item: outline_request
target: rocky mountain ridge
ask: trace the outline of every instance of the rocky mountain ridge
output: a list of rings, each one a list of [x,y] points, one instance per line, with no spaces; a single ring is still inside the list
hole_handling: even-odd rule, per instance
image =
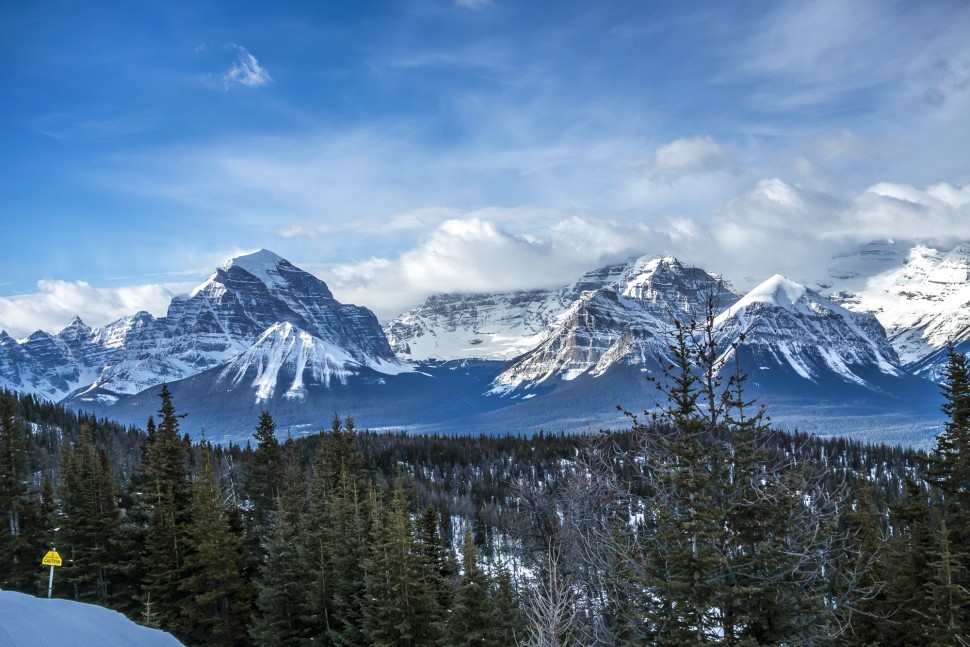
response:
[[[190,293],[173,298],[165,317],[156,318],[143,311],[94,330],[76,318],[56,336],[37,331],[22,344],[4,334],[0,338],[0,386],[37,394],[56,401],[110,402],[166,382],[178,381],[229,362],[267,344],[267,333],[285,324],[289,334],[307,338],[317,351],[304,357],[318,377],[339,376],[357,366],[395,372],[407,369],[396,358],[370,309],[337,303],[325,283],[265,249],[230,261]]]
[[[76,319],[57,334],[38,332],[20,341],[0,332],[0,387],[33,393],[138,425],[156,408],[154,391],[162,382],[188,400],[209,432],[224,431],[229,436],[262,406],[280,413],[281,428],[300,429],[323,412],[353,409],[371,426],[447,432],[474,428],[486,433],[615,424],[618,399],[636,404],[648,390],[644,375],[658,375],[670,359],[668,346],[675,323],[712,315],[722,363],[737,360],[759,391],[803,426],[808,408],[824,405],[829,421],[834,406],[846,430],[860,423],[859,411],[897,411],[901,435],[932,427],[935,412],[925,404],[937,395],[933,378],[944,338],[967,343],[968,246],[944,252],[917,246],[906,252],[893,244],[876,244],[836,260],[817,290],[778,275],[743,295],[720,276],[671,258],[642,257],[597,269],[560,288],[485,295],[439,295],[381,327],[371,310],[337,302],[325,283],[266,250],[231,260],[190,293],[173,299],[164,318],[140,312],[96,329]]]

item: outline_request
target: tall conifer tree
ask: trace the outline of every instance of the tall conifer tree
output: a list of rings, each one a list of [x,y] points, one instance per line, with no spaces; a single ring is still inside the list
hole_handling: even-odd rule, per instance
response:
[[[222,503],[211,462],[211,448],[205,443],[201,444],[202,462],[194,483],[190,519],[185,533],[186,548],[178,593],[182,594],[180,632],[191,644],[232,646],[249,644],[247,629],[251,613],[252,595],[250,584],[241,575],[244,559],[241,537],[231,531],[227,512]]]
[[[262,410],[254,435],[257,444],[247,469],[243,489],[247,504],[245,515],[246,527],[251,551],[260,556],[264,553],[261,547],[270,529],[273,509],[279,492],[280,456],[280,447],[276,434],[276,425],[269,411]]]
[[[61,548],[67,560],[64,575],[73,589],[73,599],[103,604],[108,603],[117,566],[118,534],[121,518],[117,503],[117,486],[106,457],[95,450],[88,425],[81,425],[79,443],[64,454],[61,466],[60,500],[63,516]]]
[[[159,412],[159,421],[152,441],[146,444],[145,469],[146,485],[151,501],[151,511],[145,540],[144,573],[142,600],[151,602],[154,612],[163,628],[179,627],[182,595],[179,590],[183,573],[186,548],[186,534],[191,496],[187,467],[187,452],[179,433],[179,416],[176,412],[167,386],[163,386],[160,395],[162,402]]]
[[[304,565],[300,547],[300,529],[305,507],[306,487],[300,472],[298,450],[290,439],[282,448],[282,467],[281,484],[271,527],[266,544],[266,559],[260,569],[257,581],[257,611],[250,633],[255,645],[276,645],[280,647],[298,647],[310,634],[303,617],[304,602],[308,586],[307,570]]]
[[[29,486],[30,463],[29,452],[29,433],[18,415],[15,397],[7,390],[0,393],[0,588],[33,593],[38,587],[36,581],[39,561],[50,547],[41,544],[44,523],[39,498],[32,493]]]

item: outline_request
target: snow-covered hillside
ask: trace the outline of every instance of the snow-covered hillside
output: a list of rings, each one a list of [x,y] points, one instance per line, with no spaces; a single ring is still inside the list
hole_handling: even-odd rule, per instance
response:
[[[926,362],[948,343],[965,344],[970,341],[970,244],[964,242],[946,253],[920,244],[912,247],[903,259],[862,280],[835,284],[832,299],[851,309],[874,314],[883,326],[903,365],[915,368],[918,372],[937,375],[943,359]]]
[[[182,644],[168,633],[138,625],[117,612],[93,605],[60,599],[44,599],[10,591],[0,591],[0,646],[5,647],[134,647],[177,647]]]
[[[864,387],[877,388],[867,380],[873,372],[896,378],[903,374],[896,354],[879,323],[872,315],[852,312],[826,299],[803,285],[776,274],[752,290],[715,319],[714,325],[727,348],[738,345],[748,360],[747,370],[756,378],[762,372],[778,367],[790,370],[805,380],[818,382],[842,379]]]

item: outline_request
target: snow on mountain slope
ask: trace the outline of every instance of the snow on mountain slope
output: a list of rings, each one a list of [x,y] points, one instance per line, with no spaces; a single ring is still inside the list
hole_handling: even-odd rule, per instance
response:
[[[544,329],[550,320],[568,306],[568,297],[560,291],[535,290],[496,294],[448,294],[431,296],[422,304],[388,323],[384,329],[392,348],[401,356],[418,360],[432,359],[445,360],[475,357],[494,359],[509,359],[529,350],[537,344]]]
[[[748,370],[756,373],[779,366],[789,369],[802,378],[817,383],[826,382],[834,376],[863,387],[876,388],[869,380],[873,372],[897,378],[903,374],[898,358],[877,320],[870,314],[852,312],[798,283],[777,274],[761,284],[719,315],[714,322],[718,335],[722,337],[726,355],[731,355],[730,345],[736,343],[750,363]]]
[[[305,383],[328,386],[335,380],[345,385],[348,377],[364,367],[386,374],[397,374],[409,371],[408,367],[378,358],[366,358],[361,362],[345,349],[322,340],[286,322],[274,324],[250,347],[227,363],[220,373],[218,379],[227,382],[233,387],[244,385],[254,388],[257,402],[264,402],[273,398],[274,394],[281,390],[284,398],[302,400],[306,393]]]
[[[94,605],[62,599],[42,599],[19,593],[0,590],[0,645],[7,647],[63,646],[82,647],[177,647],[182,644],[168,633],[136,624],[118,612]]]
[[[470,358],[511,359],[535,349],[549,335],[549,326],[556,326],[559,319],[572,316],[570,311],[586,292],[604,289],[616,293],[629,302],[637,302],[637,310],[663,317],[668,309],[684,309],[693,297],[678,291],[673,282],[680,281],[681,288],[707,274],[696,268],[682,268],[685,274],[676,278],[663,272],[653,275],[661,259],[645,256],[591,270],[573,283],[554,290],[537,290],[495,294],[458,294],[434,295],[416,308],[392,320],[384,328],[392,347],[400,356],[415,360],[433,359],[442,360]]]
[[[221,365],[250,349],[273,326],[284,323],[312,338],[316,346],[328,348],[341,356],[341,365],[347,362],[389,374],[406,370],[393,353],[374,314],[365,308],[337,302],[324,282],[270,252],[263,250],[231,260],[189,294],[173,298],[165,317],[156,318],[144,311],[92,330],[77,318],[55,336],[39,331],[23,342],[0,336],[0,385],[59,401],[67,397],[80,401],[95,399],[103,404],[165,382],[175,382]]]
[[[913,246],[903,263],[868,278],[855,291],[836,284],[832,299],[853,310],[874,314],[883,325],[904,366],[912,366],[927,376],[936,375],[943,360],[926,362],[950,341],[960,345],[970,342],[970,244],[963,243],[946,253],[923,245]]]
[[[547,326],[558,316],[562,315],[585,291],[599,289],[618,280],[629,267],[630,262],[603,266],[587,273],[575,282],[557,289],[518,291],[506,293],[435,294],[415,308],[389,322],[384,329],[392,347],[398,355],[413,360],[444,360],[472,358],[508,360],[533,349],[541,342]]]
[[[705,299],[712,294],[717,300],[714,309],[719,310],[734,302],[740,295],[718,277],[698,268],[685,266],[676,259],[642,257],[627,264],[600,289],[583,293],[566,312],[551,323],[541,343],[534,349],[519,358],[495,380],[498,390],[510,389],[542,382],[558,377],[569,380],[584,374],[601,375],[617,363],[641,366],[656,365],[667,353],[668,334],[676,320],[702,315],[705,310]]]

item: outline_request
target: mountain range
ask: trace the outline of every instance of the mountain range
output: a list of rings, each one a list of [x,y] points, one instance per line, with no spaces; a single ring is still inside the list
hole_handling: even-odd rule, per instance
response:
[[[719,363],[747,374],[752,395],[766,402],[776,425],[828,434],[858,435],[870,440],[926,445],[940,427],[938,381],[949,341],[963,353],[970,349],[970,243],[943,250],[883,241],[834,259],[824,275],[802,284],[776,274],[743,295],[721,276],[672,258],[643,257],[593,270],[561,288],[504,293],[436,295],[382,326],[370,309],[338,302],[324,282],[266,249],[230,260],[189,294],[174,297],[164,318],[140,312],[95,329],[76,318],[56,335],[39,331],[22,340],[0,332],[0,387],[32,394],[139,426],[158,408],[157,390],[167,383],[179,409],[190,413],[185,430],[221,441],[248,438],[262,408],[270,410],[281,428],[296,433],[317,431],[335,414],[351,415],[364,427],[447,433],[526,433],[588,429],[626,424],[621,410],[636,412],[654,407],[657,395],[647,378],[658,377],[671,359],[669,345],[676,324],[710,313]]]

